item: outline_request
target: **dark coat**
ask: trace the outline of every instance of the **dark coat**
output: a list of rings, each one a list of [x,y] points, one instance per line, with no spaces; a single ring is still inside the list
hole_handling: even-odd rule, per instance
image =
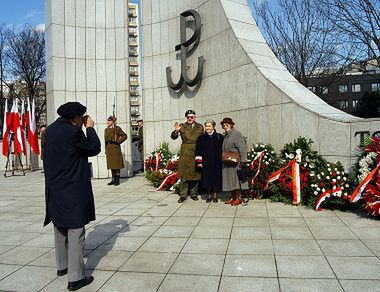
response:
[[[117,125],[115,130],[115,128],[106,128],[104,134],[106,147],[105,145],[107,164],[107,169],[120,169],[124,168],[123,156],[122,155],[120,144],[122,144],[127,138],[127,134],[118,126]],[[113,144],[114,141],[118,142],[116,143],[118,144]]]
[[[223,140],[223,136],[215,131],[212,135],[206,133],[200,136],[197,141],[196,146],[196,156],[202,156],[202,170],[201,168],[202,177],[201,181],[202,187],[207,188],[212,187],[220,189],[222,185],[222,166],[221,157]]]
[[[91,182],[91,170],[88,161],[88,157],[95,156],[99,154],[101,150],[101,145],[98,136],[93,128],[86,128],[87,138],[81,128],[72,124],[63,118],[59,118],[47,128],[45,133],[44,154],[45,193],[46,205],[46,215],[44,225],[48,225],[51,221],[56,227],[63,228],[73,229],[82,227],[95,219],[95,207]]]
[[[195,170],[195,150],[196,142],[200,135],[204,134],[204,129],[202,125],[198,123],[194,122],[194,126],[192,126],[187,123],[182,124],[180,132],[173,131],[171,134],[171,138],[175,140],[180,136],[181,136],[182,141],[178,169],[178,177],[183,180],[201,180],[201,174]]]

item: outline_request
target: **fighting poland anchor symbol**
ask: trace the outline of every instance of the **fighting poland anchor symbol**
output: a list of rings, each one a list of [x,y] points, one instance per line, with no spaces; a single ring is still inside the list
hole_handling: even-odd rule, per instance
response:
[[[198,84],[202,77],[203,71],[203,66],[204,60],[203,56],[198,57],[198,68],[196,76],[193,79],[189,78],[187,71],[187,48],[192,45],[196,46],[200,42],[201,24],[201,18],[198,12],[194,10],[188,10],[180,14],[180,39],[181,43],[174,47],[176,51],[180,50],[181,68],[181,72],[180,79],[178,83],[174,83],[171,76],[171,67],[166,67],[166,73],[168,85],[174,90],[176,91],[182,88],[184,81],[188,86],[192,87]],[[187,17],[193,16],[195,25],[194,32],[190,39],[186,40],[186,31]]]

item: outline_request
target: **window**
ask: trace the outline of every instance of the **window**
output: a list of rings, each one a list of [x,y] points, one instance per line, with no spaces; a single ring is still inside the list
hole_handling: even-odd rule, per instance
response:
[[[339,108],[342,109],[348,109],[349,107],[349,101],[347,100],[340,100],[339,103]]]
[[[352,84],[352,92],[361,92],[361,84]]]
[[[340,93],[344,93],[348,92],[348,85],[346,84],[343,84],[339,85],[339,91]]]
[[[314,86],[309,86],[307,87],[311,92],[315,93],[316,91],[316,87]]]
[[[321,91],[322,94],[328,94],[328,86],[322,86]]]
[[[136,57],[129,57],[129,61],[132,62],[137,62],[138,60],[138,58]]]
[[[136,76],[130,76],[130,81],[138,81],[138,77]]]
[[[359,104],[359,100],[358,99],[354,99],[352,102],[353,104],[353,108],[356,109],[357,108]]]
[[[135,37],[129,37],[129,42],[132,43],[136,43],[137,42],[137,38]]]
[[[133,14],[135,10],[132,8],[128,8],[128,13]]]
[[[130,91],[138,91],[138,87],[134,86],[130,86]]]
[[[380,91],[380,83],[373,83],[372,86],[372,91]]]
[[[131,106],[131,113],[134,114],[138,113],[139,111],[139,106]]]
[[[130,100],[133,101],[138,101],[138,96],[130,96]]]
[[[136,18],[129,18],[129,22],[131,22],[135,23],[136,22]]]
[[[129,33],[133,34],[137,33],[137,32],[136,28],[129,28]]]

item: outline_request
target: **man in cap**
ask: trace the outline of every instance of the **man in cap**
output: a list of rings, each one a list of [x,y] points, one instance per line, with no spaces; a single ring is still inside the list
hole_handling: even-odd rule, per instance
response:
[[[112,180],[107,184],[116,186],[120,184],[120,169],[124,168],[123,158],[120,145],[127,139],[127,135],[120,127],[115,124],[116,118],[113,116],[108,116],[107,123],[108,127],[104,130],[105,141],[105,145],[107,164],[107,169],[111,169],[112,175]]]
[[[93,282],[93,276],[86,277],[84,268],[83,255],[84,250],[85,230],[84,226],[95,219],[95,207],[91,181],[91,167],[88,162],[88,158],[99,154],[101,150],[101,145],[98,137],[93,127],[95,122],[88,116],[83,117],[86,107],[77,102],[69,102],[60,106],[57,111],[59,118],[46,128],[44,139],[44,158],[46,213],[44,226],[52,222],[54,226],[55,248],[57,268],[57,276],[68,274],[68,290],[75,291]],[[86,128],[86,136],[82,130],[83,123]]]
[[[143,173],[144,169],[144,155],[143,138],[143,120],[141,119],[139,120],[137,120],[138,128],[138,149],[140,153],[140,158],[142,162],[142,168],[141,170]]]
[[[174,123],[175,130],[171,134],[171,138],[174,140],[181,136],[182,142],[181,146],[178,170],[178,176],[181,180],[180,193],[180,197],[177,203],[183,203],[187,198],[189,194],[193,200],[198,200],[198,183],[201,178],[201,174],[195,170],[195,152],[196,142],[199,136],[203,134],[204,130],[203,126],[195,121],[196,115],[192,109],[185,112],[186,121],[184,124]]]

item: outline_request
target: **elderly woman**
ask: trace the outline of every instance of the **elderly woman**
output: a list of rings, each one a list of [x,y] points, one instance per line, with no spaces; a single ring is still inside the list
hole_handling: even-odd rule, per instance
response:
[[[202,172],[201,184],[203,188],[207,189],[208,197],[205,203],[209,203],[212,201],[216,203],[218,202],[217,192],[221,189],[222,183],[222,172],[221,170],[222,166],[221,159],[223,136],[215,131],[216,122],[212,120],[208,120],[204,123],[205,129],[205,133],[200,136],[197,141],[196,146],[196,156],[195,158],[196,162],[197,170]]]
[[[225,117],[221,122],[222,127],[225,132],[223,144],[222,149],[223,152],[235,152],[239,153],[240,162],[247,162],[247,151],[244,139],[241,133],[233,127],[235,124],[231,118]],[[237,166],[233,166],[223,163],[222,166],[222,175],[223,179],[222,190],[227,192],[231,192],[231,198],[225,202],[226,204],[237,205],[242,204],[241,195],[241,190],[248,190],[248,183],[241,184],[238,178],[237,173]]]

